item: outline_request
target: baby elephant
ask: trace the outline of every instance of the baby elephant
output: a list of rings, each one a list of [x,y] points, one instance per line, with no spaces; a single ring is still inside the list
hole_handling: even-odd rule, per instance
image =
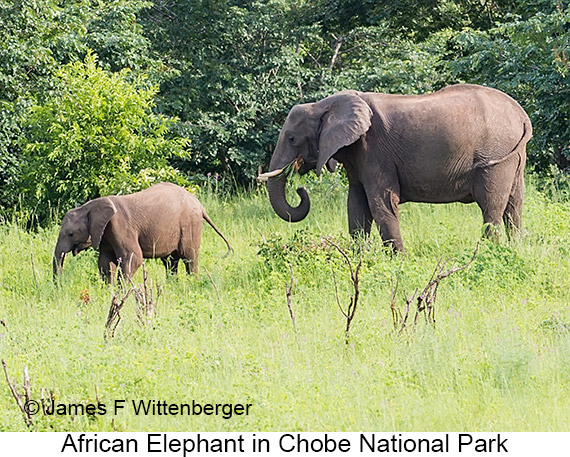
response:
[[[188,273],[198,273],[198,257],[204,218],[224,240],[228,248],[228,252],[232,251],[230,244],[208,216],[197,198],[181,187],[170,183],[159,183],[145,190],[130,195],[101,197],[90,201],[79,207],[70,211],[64,216],[54,254],[53,266],[54,278],[61,274],[64,258],[69,251],[75,255],[91,246],[99,252],[98,266],[102,277],[108,282],[112,280],[118,265],[126,277],[132,277],[142,263],[144,258],[161,258],[167,270],[175,274],[180,258],[184,263]]]

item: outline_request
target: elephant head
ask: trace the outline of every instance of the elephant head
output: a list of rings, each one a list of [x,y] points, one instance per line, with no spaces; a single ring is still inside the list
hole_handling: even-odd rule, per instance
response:
[[[81,206],[66,213],[63,219],[56,247],[54,252],[53,267],[54,278],[61,274],[63,264],[65,257],[68,252],[72,252],[74,256],[91,246],[98,250],[106,225],[117,210],[109,197],[103,197],[88,202]]]
[[[293,163],[301,175],[314,168],[318,177],[323,166],[327,164],[327,169],[332,172],[336,168],[337,162],[333,157],[338,150],[355,142],[371,127],[372,110],[356,91],[344,91],[328,97],[318,102],[298,105],[294,106],[289,113],[279,136],[278,141],[270,162],[270,171],[259,177],[268,179],[267,186],[271,204],[276,213],[286,221],[297,222],[305,218],[309,212],[310,201],[305,188],[298,188],[297,192],[302,199],[298,207],[292,207],[287,201],[285,194],[287,179],[285,169]]]

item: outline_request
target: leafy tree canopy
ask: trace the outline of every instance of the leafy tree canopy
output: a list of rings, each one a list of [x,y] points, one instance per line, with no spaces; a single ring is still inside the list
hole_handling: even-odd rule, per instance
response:
[[[459,81],[490,85],[513,95],[529,113],[535,127],[529,150],[529,163],[532,170],[549,175],[567,167],[570,152],[569,109],[569,8],[567,0],[429,0],[425,1],[375,0],[178,0],[116,0],[110,1],[0,0],[0,144],[0,206],[9,210],[16,201],[25,160],[29,160],[30,144],[44,142],[29,136],[37,127],[33,123],[60,117],[55,99],[62,96],[62,68],[71,63],[82,62],[91,49],[99,57],[97,68],[108,78],[118,77],[124,84],[118,86],[128,99],[130,84],[140,89],[140,80],[158,85],[149,94],[147,108],[177,121],[168,122],[168,135],[189,140],[189,155],[170,153],[168,163],[192,181],[202,182],[217,173],[242,186],[251,183],[259,166],[266,166],[284,119],[293,104],[316,100],[342,89],[404,93],[425,93]],[[93,154],[100,145],[80,142],[78,148],[87,148]],[[93,190],[68,198],[79,201],[97,193]],[[28,117],[31,104],[39,118]],[[29,144],[21,141],[24,126]],[[42,119],[37,107],[46,109]],[[129,189],[128,179],[119,180]],[[75,104],[67,110],[81,110]],[[21,148],[24,143],[28,149],[24,155]],[[92,127],[85,123],[82,133]],[[140,173],[132,168],[125,173]]]
[[[128,69],[117,73],[107,72],[98,66],[95,55],[89,53],[84,61],[66,64],[56,74],[56,85],[52,94],[43,103],[32,106],[23,124],[25,135],[21,141],[24,160],[21,187],[25,208],[31,209],[41,220],[49,215],[50,210],[57,209],[67,210],[90,199],[109,194],[128,193],[147,187],[154,182],[167,180],[183,183],[183,179],[167,162],[170,157],[185,157],[185,140],[178,138],[168,138],[168,129],[173,120],[152,113],[157,88],[140,78],[130,82]]]

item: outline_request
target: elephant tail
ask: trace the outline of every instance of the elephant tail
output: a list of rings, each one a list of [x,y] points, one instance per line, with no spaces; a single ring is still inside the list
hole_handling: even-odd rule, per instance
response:
[[[515,147],[512,152],[518,152],[520,160],[524,164],[526,157],[522,157],[526,152],[526,145],[533,135],[533,130],[531,122],[525,112],[525,117],[523,123],[523,134],[521,138]]]
[[[495,160],[477,164],[474,166],[477,168],[485,168],[504,162],[510,158],[513,154],[518,154],[519,158],[519,165],[526,162],[526,158],[525,147],[528,142],[532,137],[533,131],[532,125],[530,120],[526,114],[523,123],[523,133],[520,139],[514,148],[504,157],[500,159]]]
[[[519,170],[517,171],[521,173],[523,172],[520,168],[524,168],[526,161],[526,145],[533,135],[533,130],[532,125],[530,120],[526,115],[524,122],[524,130],[523,135],[516,147],[515,146],[515,151],[518,151],[519,155]]]
[[[227,246],[228,250],[224,257],[230,254],[231,253],[233,253],[233,249],[226,238],[222,233],[216,226],[207,214],[203,207],[202,210],[202,215],[203,219],[207,222],[225,242]]]

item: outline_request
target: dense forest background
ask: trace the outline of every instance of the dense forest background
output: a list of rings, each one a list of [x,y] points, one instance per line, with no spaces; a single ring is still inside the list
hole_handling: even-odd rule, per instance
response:
[[[200,185],[221,178],[231,186],[251,185],[259,165],[266,166],[281,126],[292,104],[316,100],[342,89],[399,93],[426,93],[457,82],[482,83],[503,90],[518,100],[531,117],[535,132],[529,148],[529,171],[564,182],[570,154],[570,9],[567,0],[293,0],[239,1],[225,0],[161,1],[117,0],[112,1],[0,0],[0,209],[5,215],[46,220],[50,215],[100,195],[136,190],[158,180]]]

